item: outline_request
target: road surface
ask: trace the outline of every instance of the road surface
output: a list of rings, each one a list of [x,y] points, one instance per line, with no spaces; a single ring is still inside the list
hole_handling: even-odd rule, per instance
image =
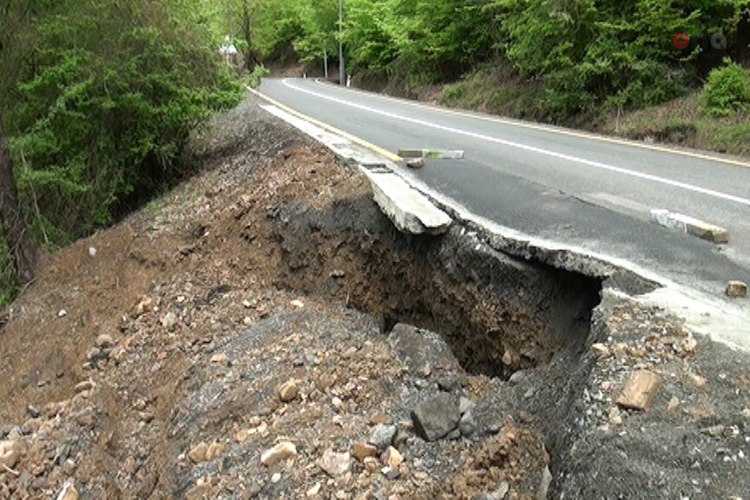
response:
[[[449,110],[339,87],[309,79],[265,79],[260,89],[261,93],[297,111],[394,153],[401,148],[432,148],[465,150],[464,160],[427,160],[427,165],[415,174],[433,189],[459,202],[473,213],[532,236],[563,243],[630,262],[683,285],[720,297],[729,279],[750,282],[750,162],[693,151],[680,151],[605,138],[570,130]],[[649,223],[649,211],[655,208],[668,209],[728,228],[733,238],[729,244],[720,246]]]

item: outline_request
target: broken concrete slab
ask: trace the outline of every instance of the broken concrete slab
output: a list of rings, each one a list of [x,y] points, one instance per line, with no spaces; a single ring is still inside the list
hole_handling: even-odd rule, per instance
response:
[[[617,404],[621,407],[627,409],[633,409],[643,411],[648,411],[656,397],[662,384],[662,377],[658,374],[649,370],[640,370],[631,374],[627,380],[622,392],[617,400]]]
[[[413,188],[401,177],[391,172],[371,171],[363,168],[362,170],[371,182],[374,199],[383,212],[387,215],[400,231],[413,234],[442,234],[446,232],[452,223],[452,218],[436,206],[425,196]]]
[[[458,150],[427,149],[399,149],[398,156],[405,159],[410,158],[420,158],[443,159],[464,159],[464,151]]]
[[[730,235],[727,229],[717,226],[683,214],[675,213],[662,209],[655,209],[650,211],[650,217],[651,221],[670,229],[684,232],[687,234],[718,244],[728,243],[730,239]]]

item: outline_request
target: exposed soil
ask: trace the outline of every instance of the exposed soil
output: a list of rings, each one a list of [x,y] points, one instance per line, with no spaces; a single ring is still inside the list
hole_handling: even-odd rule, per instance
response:
[[[206,172],[110,230],[81,241],[51,256],[38,281],[13,304],[0,335],[0,498],[49,498],[72,484],[82,498],[499,498],[738,497],[750,490],[750,384],[745,356],[697,337],[672,319],[601,291],[600,280],[510,257],[489,248],[481,234],[456,224],[446,236],[412,236],[399,233],[374,205],[365,176],[345,167],[327,151],[261,112],[250,98],[195,141],[193,161],[202,162]],[[462,425],[437,442],[423,439],[411,413],[421,404],[447,394],[472,407],[461,411]],[[620,410],[615,402],[628,375],[638,368],[659,372],[665,381],[649,411]],[[274,464],[261,464],[262,454],[279,443],[294,447],[294,454]],[[380,449],[365,446],[379,423],[395,431]],[[295,387],[293,398],[281,397],[280,385]]]

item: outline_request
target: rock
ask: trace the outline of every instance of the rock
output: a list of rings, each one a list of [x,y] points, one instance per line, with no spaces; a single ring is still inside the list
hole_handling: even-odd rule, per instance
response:
[[[462,435],[467,437],[473,435],[477,429],[477,425],[471,410],[469,410],[463,414],[459,423],[459,429]]]
[[[498,487],[497,489],[491,492],[479,494],[474,497],[474,500],[504,500],[509,491],[510,487],[509,482],[503,481]]]
[[[171,330],[177,325],[178,319],[175,313],[169,311],[161,320],[161,324],[165,329]]]
[[[280,462],[288,459],[297,455],[297,450],[295,445],[290,442],[282,442],[271,448],[265,451],[261,456],[261,463],[266,466],[270,467]]]
[[[210,359],[210,362],[214,364],[218,364],[227,365],[228,363],[228,357],[226,354],[220,353],[222,354],[217,354],[213,355]]]
[[[32,405],[28,405],[27,408],[27,414],[30,418],[35,419],[40,417],[41,413],[39,409]]]
[[[293,300],[289,303],[293,306],[300,309],[303,308],[304,308],[304,304],[302,301],[298,300]]]
[[[97,337],[95,346],[101,349],[105,349],[110,348],[114,346],[114,342],[113,338],[109,335],[105,334],[102,334]]]
[[[318,462],[318,464],[322,470],[332,477],[340,476],[348,472],[351,466],[351,455],[348,453],[335,453],[332,449],[328,449],[324,453],[322,458]]]
[[[287,403],[292,401],[297,398],[299,392],[299,388],[296,380],[291,379],[278,386],[277,391],[278,396],[281,401]]]
[[[153,304],[153,300],[149,297],[143,297],[136,305],[133,310],[133,316],[139,317],[150,310]]]
[[[626,382],[625,386],[617,400],[617,404],[623,408],[644,411],[648,411],[650,407],[657,395],[662,383],[662,379],[660,375],[652,371],[646,370],[640,370],[631,374]]]
[[[396,425],[387,425],[379,424],[374,427],[368,440],[369,443],[380,449],[384,449],[391,445],[396,434],[397,430]]]
[[[529,374],[525,371],[515,371],[511,376],[507,382],[511,385],[516,385],[521,383],[527,379]]]
[[[317,483],[306,491],[306,497],[313,497],[319,494],[319,493],[321,489],[322,485],[319,481]]]
[[[400,476],[400,472],[398,468],[388,467],[390,466],[386,466],[381,469],[381,473],[388,479],[390,480],[394,480],[398,478]]]
[[[448,369],[460,369],[458,362],[444,339],[435,333],[420,329],[410,325],[400,323],[395,325],[388,338],[389,343],[394,351],[411,373],[424,373],[426,366],[441,366]]]
[[[91,248],[90,246],[88,250],[89,256],[94,257],[96,256],[98,252],[96,248],[92,246]]]
[[[404,459],[400,452],[390,445],[387,450],[383,453],[381,457],[381,461],[384,465],[389,467],[393,469],[397,469],[403,463]]]
[[[363,462],[365,467],[365,468],[368,472],[373,473],[379,470],[380,466],[380,462],[374,457],[366,457]]]
[[[67,310],[63,309],[60,309],[57,315],[59,318],[63,318],[63,317],[67,316],[68,313]]]
[[[598,358],[604,358],[609,356],[610,352],[609,348],[605,345],[601,343],[596,343],[591,346],[591,350],[595,353]]]
[[[706,382],[705,378],[697,374],[693,373],[689,373],[688,375],[691,380],[697,388],[701,389],[705,387],[706,386]]]
[[[368,443],[355,443],[352,447],[352,454],[355,458],[361,462],[368,457],[376,457],[378,453],[378,447]]]
[[[90,380],[84,380],[86,381],[79,382],[74,388],[75,393],[82,393],[82,392],[91,390],[94,386],[94,383]]]
[[[437,383],[440,390],[447,392],[452,392],[456,390],[460,387],[460,382],[457,376],[445,376],[438,379]]]
[[[609,421],[610,425],[614,427],[617,426],[622,425],[623,421],[622,417],[619,410],[617,406],[613,406],[610,410],[609,415]]]
[[[371,417],[369,421],[370,425],[375,425],[384,424],[389,425],[392,423],[392,419],[387,415],[383,413],[377,413]]]
[[[459,410],[462,415],[472,410],[476,407],[476,403],[465,397],[461,397],[459,401]]]
[[[674,412],[678,407],[680,403],[680,400],[675,396],[673,396],[670,400],[667,407],[667,411],[672,412]]]
[[[223,443],[217,442],[213,442],[208,448],[206,452],[205,460],[209,462],[214,460],[224,454],[227,446]]]
[[[423,168],[425,166],[425,162],[423,158],[418,158],[414,159],[411,159],[406,161],[406,165],[408,168],[417,169]]]
[[[280,473],[277,472],[273,474],[271,478],[271,482],[275,484],[276,483],[277,483],[281,480],[281,476],[282,477]]]
[[[419,404],[411,413],[416,432],[419,436],[428,441],[435,441],[446,436],[457,427],[461,419],[459,401],[457,397],[446,393],[442,393]]]
[[[543,471],[541,480],[539,488],[536,495],[536,500],[546,500],[548,495],[550,485],[552,484],[553,477],[547,465]]]
[[[79,500],[79,494],[76,488],[75,488],[73,480],[69,479],[70,480],[66,481],[62,489],[59,493],[56,500]]]
[[[206,461],[207,459],[208,446],[205,442],[201,442],[191,449],[188,453],[188,457],[193,463],[198,464]]]
[[[19,442],[15,440],[0,441],[0,465],[10,468],[13,468],[18,462],[20,458],[21,447]]]
[[[747,295],[747,284],[743,282],[739,281],[730,281],[727,286],[725,291],[726,295],[732,298],[745,298]]]
[[[713,426],[701,429],[700,433],[714,437],[720,437],[723,435],[725,428],[722,424]]]

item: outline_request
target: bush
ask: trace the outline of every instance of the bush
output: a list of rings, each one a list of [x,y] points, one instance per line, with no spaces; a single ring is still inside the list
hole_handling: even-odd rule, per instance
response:
[[[17,287],[17,283],[14,272],[12,259],[3,234],[2,228],[0,228],[0,310],[14,298]]]
[[[239,85],[221,62],[208,36],[159,2],[135,2],[124,4],[116,0],[66,0],[57,2],[35,20],[32,53],[23,55],[7,118],[14,138],[10,141],[21,198],[26,207],[34,206],[31,224],[38,237],[44,233],[55,246],[108,225],[184,176],[185,168],[178,160],[192,130],[216,110],[233,106],[243,96]]]
[[[724,66],[713,70],[710,74],[702,95],[702,110],[706,115],[716,117],[728,116],[736,111],[747,109],[750,104],[750,74],[740,66],[734,63],[728,63]]]
[[[256,89],[260,86],[262,79],[270,74],[270,70],[263,65],[257,65],[249,76],[248,79],[248,83],[251,88]]]

